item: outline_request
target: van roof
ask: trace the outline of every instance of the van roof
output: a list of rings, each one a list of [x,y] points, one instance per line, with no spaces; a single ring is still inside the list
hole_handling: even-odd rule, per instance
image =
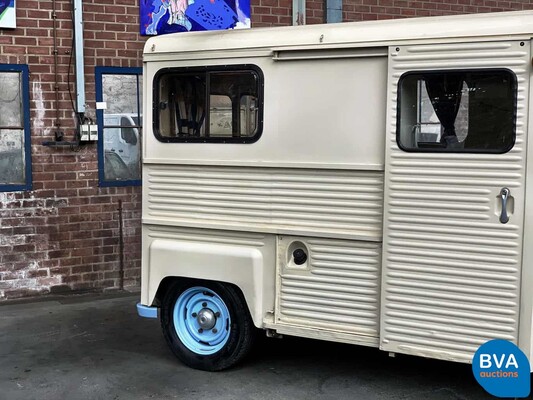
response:
[[[178,33],[152,37],[145,43],[144,56],[168,53],[245,49],[266,49],[299,47],[326,48],[332,45],[338,46],[344,44],[360,46],[373,46],[393,44],[406,40],[421,40],[452,39],[456,42],[462,38],[481,37],[488,39],[502,35],[522,36],[529,39],[533,34],[533,11],[507,12],[401,19],[314,25],[259,28],[217,31]]]

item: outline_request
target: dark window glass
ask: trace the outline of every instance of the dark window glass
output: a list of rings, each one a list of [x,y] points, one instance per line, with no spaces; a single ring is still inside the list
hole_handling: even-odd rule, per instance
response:
[[[198,71],[187,69],[165,71],[156,78],[156,112],[154,117],[156,137],[164,141],[205,142],[251,142],[257,140],[261,132],[260,108],[262,93],[261,73],[258,69],[229,70],[212,68],[206,70]]]
[[[408,151],[478,152],[502,153],[511,149],[515,140],[516,82],[514,74],[507,70],[486,70],[482,71],[451,71],[408,73],[401,78],[399,84],[397,138],[400,147]]]

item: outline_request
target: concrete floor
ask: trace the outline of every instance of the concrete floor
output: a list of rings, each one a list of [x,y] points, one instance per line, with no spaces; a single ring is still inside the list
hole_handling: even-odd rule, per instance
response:
[[[123,399],[240,399],[296,400],[327,399],[336,400],[351,399],[454,400],[491,398],[474,381],[470,366],[404,356],[392,358],[376,349],[287,337],[281,340],[264,338],[260,340],[253,354],[238,368],[219,373],[208,373],[189,369],[174,358],[163,339],[157,320],[148,320],[137,317],[134,306],[139,296],[129,294],[125,295],[87,295],[21,304],[0,304],[0,400]]]

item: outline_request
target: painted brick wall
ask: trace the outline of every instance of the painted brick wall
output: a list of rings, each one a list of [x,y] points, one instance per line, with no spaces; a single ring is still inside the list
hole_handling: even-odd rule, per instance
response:
[[[57,291],[114,288],[119,287],[119,229],[118,202],[123,201],[125,268],[125,286],[138,286],[140,275],[140,247],[141,193],[139,187],[113,188],[99,188],[97,182],[97,153],[95,144],[83,146],[78,153],[69,149],[44,147],[41,142],[53,139],[55,127],[54,66],[52,0],[17,0],[17,30],[0,30],[0,63],[29,64],[30,82],[33,191],[0,193],[0,299],[12,298]],[[87,115],[94,118],[95,99],[94,66],[140,67],[144,38],[139,36],[138,0],[83,0],[83,10],[85,47]],[[344,0],[343,20],[348,21],[498,11],[533,9],[533,1],[459,0]],[[68,90],[68,68],[72,41],[71,0],[56,0],[60,127],[68,141],[74,136],[75,121]],[[292,25],[292,0],[252,0],[252,23],[254,27]],[[324,23],[324,0],[307,0],[307,24]]]
[[[119,226],[118,203],[123,202],[125,264],[125,286],[138,286],[140,277],[140,217],[141,196],[139,187],[113,188],[99,188],[97,183],[98,173],[96,144],[84,145],[78,153],[68,148],[43,147],[41,142],[54,139],[56,108],[54,89],[54,70],[52,1],[17,0],[17,28],[13,30],[0,30],[0,63],[28,64],[30,72],[30,92],[33,187],[31,192],[0,193],[0,298],[12,298],[56,291],[119,287]],[[84,42],[87,115],[95,119],[94,66],[141,67],[143,40],[139,35],[138,1],[124,0],[83,0]],[[71,140],[74,134],[75,120],[68,90],[68,68],[72,41],[71,0],[56,0],[60,124],[66,140]],[[74,80],[73,72],[69,81]]]

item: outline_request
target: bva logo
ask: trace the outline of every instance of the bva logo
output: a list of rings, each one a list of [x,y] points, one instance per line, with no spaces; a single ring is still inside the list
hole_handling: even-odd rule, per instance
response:
[[[509,369],[509,367],[514,367],[517,371],[519,367],[514,354],[509,354],[508,356],[506,354],[501,354],[500,360],[496,354],[488,354],[480,353],[480,368],[485,369],[490,369],[492,366],[492,362],[498,369],[502,368],[502,367],[507,356],[507,360],[506,360],[504,369]],[[518,377],[518,372],[514,372]]]
[[[499,339],[495,339],[484,344],[475,352],[472,362],[472,367],[475,379],[488,393],[494,396],[502,398],[520,398],[527,397],[530,392],[530,365],[528,360],[524,353],[514,344],[508,341]]]

